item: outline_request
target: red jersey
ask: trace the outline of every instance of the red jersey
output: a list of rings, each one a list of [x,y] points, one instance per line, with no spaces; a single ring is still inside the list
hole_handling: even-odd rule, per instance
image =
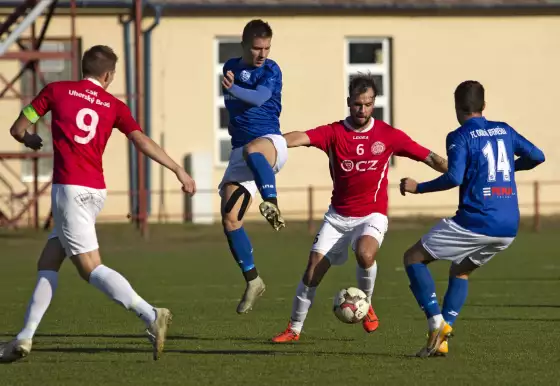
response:
[[[121,101],[103,89],[99,83],[94,80],[87,79],[79,81],[64,81],[49,83],[23,111],[27,118],[34,122],[50,111],[52,115],[51,124],[54,157],[53,178],[53,184],[78,185],[98,189],[106,189],[103,173],[102,158],[107,143],[113,129],[116,128],[126,135],[141,129],[131,115],[129,108]]]
[[[354,130],[347,121],[341,121],[306,131],[310,141],[310,145],[319,148],[328,154],[330,162],[330,169],[331,177],[334,183],[331,204],[335,211],[343,216],[354,217],[362,217],[374,213],[387,214],[388,205],[387,180],[389,163],[392,155],[403,156],[419,161],[425,160],[428,156],[430,151],[412,140],[408,135],[382,121],[372,119],[370,126],[359,132]]]

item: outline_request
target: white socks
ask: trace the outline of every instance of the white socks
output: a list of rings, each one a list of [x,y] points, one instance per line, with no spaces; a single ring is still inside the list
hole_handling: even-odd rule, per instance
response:
[[[291,329],[298,334],[301,333],[302,328],[308,312],[312,305],[315,295],[317,287],[308,287],[302,282],[300,282],[297,289],[296,294],[293,301],[291,319]],[[371,299],[374,289],[375,282],[377,274],[377,263],[374,261],[374,265],[367,269],[363,269],[358,264],[356,271],[356,276],[359,288],[366,293],[368,301],[371,305]]]
[[[373,294],[375,282],[377,274],[377,262],[375,261],[373,265],[369,268],[365,269],[357,265],[356,271],[356,275],[358,286],[358,288],[362,290],[367,296],[367,300],[371,305],[371,299]]]
[[[439,328],[442,322],[444,322],[444,318],[443,318],[442,314],[438,314],[433,316],[428,319],[428,323],[429,331],[432,331]]]
[[[138,295],[133,289],[127,280],[117,272],[103,265],[99,265],[90,273],[89,283],[103,292],[113,300],[122,305],[127,309],[133,310],[148,326],[155,321],[156,315],[154,308]]]
[[[300,282],[297,289],[293,302],[291,318],[291,329],[295,332],[299,334],[301,332],[305,319],[309,310],[312,305],[315,295],[317,287],[308,287],[301,282]]]
[[[26,339],[32,339],[41,321],[51,302],[57,286],[58,278],[58,272],[46,270],[42,270],[38,272],[37,283],[29,303],[24,320],[24,327],[17,336],[17,340]]]

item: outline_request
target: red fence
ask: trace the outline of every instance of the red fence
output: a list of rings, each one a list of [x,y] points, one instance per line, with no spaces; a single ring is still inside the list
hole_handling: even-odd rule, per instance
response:
[[[280,188],[279,193],[282,203],[291,203],[284,206],[283,215],[288,219],[299,219],[308,223],[310,230],[314,230],[315,222],[322,217],[328,205],[328,199],[332,188],[327,186],[298,187]],[[560,198],[553,193],[560,185],[560,181],[518,182],[519,204],[523,216],[530,221],[532,229],[540,230],[543,215],[552,215],[560,212]],[[157,223],[191,221],[193,217],[184,203],[185,196],[178,190],[153,190],[149,192],[151,204],[151,214],[148,219],[150,223]],[[395,204],[396,199],[390,199],[389,211],[391,218],[405,218],[412,223],[416,217],[440,217],[445,214],[450,215],[456,210],[457,190],[447,193],[455,198],[446,202],[434,203],[433,198],[439,199],[435,195],[429,200],[426,195],[422,197],[422,203],[414,206]],[[123,222],[140,219],[129,212],[129,201],[131,194],[127,191],[115,191],[109,190],[105,209],[98,218],[98,222]],[[197,191],[197,195],[208,195],[212,203],[212,212],[206,213],[198,213],[198,216],[211,216],[217,223],[220,218],[217,189]],[[45,191],[39,198],[41,205],[41,223],[49,222],[50,196],[49,192]],[[2,193],[0,197],[0,205],[8,206],[22,200],[21,196],[15,196],[11,193]],[[17,226],[31,226],[35,224],[33,212],[18,222]],[[253,205],[252,210],[245,216],[249,221],[261,217],[256,210],[257,205]],[[391,198],[398,194],[398,185],[392,183],[389,187]]]
[[[556,213],[560,213],[560,198],[551,193],[551,187],[555,191],[560,185],[560,181],[530,181],[528,182],[518,182],[519,205],[523,216],[530,218],[534,230],[540,229],[543,212],[547,215]],[[329,197],[332,187],[326,186],[309,186],[307,187],[297,187],[279,188],[279,195],[284,203],[294,199],[298,201],[297,209],[283,209],[283,215],[287,218],[297,218],[307,221],[311,229],[315,220],[321,218],[327,208],[328,202],[324,202],[325,197]],[[177,197],[183,193],[178,190],[154,190],[149,193],[151,197],[151,215],[148,220],[153,223],[160,223],[169,221],[192,220],[192,214],[182,206],[179,210],[168,211],[170,199],[177,202]],[[412,218],[418,215],[427,217],[434,216],[433,212],[453,214],[456,209],[456,198],[453,203],[441,204],[429,203],[415,206],[392,204],[390,199],[389,210],[391,217],[408,217]],[[123,221],[125,217],[134,219],[136,217],[128,213],[110,215],[101,213],[99,221]],[[214,206],[215,210],[211,213],[199,213],[200,216],[211,216],[219,222],[220,214],[216,198]],[[129,191],[110,191],[108,200],[118,197],[130,197]],[[196,195],[212,195],[217,198],[217,190],[199,190]],[[389,184],[390,197],[398,193],[398,184]],[[260,217],[255,210],[247,214],[247,219],[251,220]],[[456,197],[458,193],[456,189],[452,194]],[[318,201],[317,196],[321,196],[323,200]],[[293,204],[287,207],[294,208]]]

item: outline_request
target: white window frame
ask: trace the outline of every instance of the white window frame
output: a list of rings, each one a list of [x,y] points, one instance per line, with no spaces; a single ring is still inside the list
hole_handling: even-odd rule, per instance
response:
[[[344,86],[345,84],[344,96],[348,91],[350,75],[360,72],[383,76],[383,95],[377,96],[375,102],[375,107],[383,107],[383,120],[392,126],[392,85],[391,72],[392,44],[390,37],[346,37],[344,44],[344,61],[345,75]],[[382,43],[383,63],[379,64],[350,64],[350,43]],[[348,114],[347,106],[344,106],[344,113]]]
[[[220,87],[219,78],[222,74],[223,70],[223,63],[219,63],[219,48],[221,43],[240,43],[240,38],[238,37],[219,36],[214,39],[214,68],[215,66],[213,83],[214,91],[214,136],[215,138],[214,143],[215,165],[224,168],[228,166],[228,161],[223,161],[220,159],[221,151],[220,146],[222,141],[225,140],[231,141],[231,138],[227,130],[220,129],[220,108],[225,108],[224,95],[220,96],[219,87]]]

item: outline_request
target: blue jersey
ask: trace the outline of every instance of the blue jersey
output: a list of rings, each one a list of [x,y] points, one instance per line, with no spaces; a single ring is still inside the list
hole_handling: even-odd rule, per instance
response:
[[[459,207],[453,219],[457,224],[476,233],[496,237],[513,237],[517,234],[520,216],[518,204],[518,198],[515,180],[515,156],[530,157],[536,147],[506,123],[489,121],[482,117],[476,117],[470,119],[459,128],[448,134],[446,144],[449,162],[449,173],[455,175],[460,185]]]
[[[229,71],[234,72],[234,85],[246,90],[263,90],[263,86],[269,93],[269,97],[261,103],[249,103],[235,96],[233,92],[224,91],[225,106],[229,114],[229,120],[228,131],[232,138],[232,148],[241,147],[255,139],[268,134],[281,134],[279,120],[281,109],[282,74],[279,66],[273,60],[267,59],[261,67],[253,67],[245,64],[241,58],[234,58],[229,60],[224,64],[223,71],[224,75]]]

